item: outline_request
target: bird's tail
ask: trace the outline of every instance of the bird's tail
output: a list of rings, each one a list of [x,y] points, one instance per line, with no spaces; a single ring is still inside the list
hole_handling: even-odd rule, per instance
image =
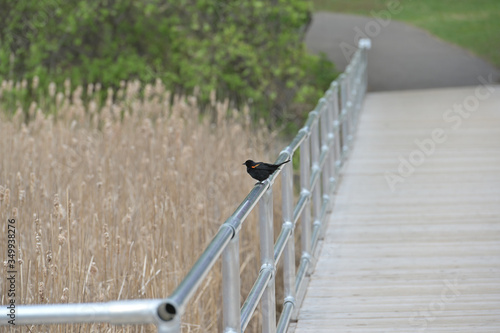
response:
[[[277,166],[280,166],[291,161],[291,159],[288,160],[281,163],[277,164]]]

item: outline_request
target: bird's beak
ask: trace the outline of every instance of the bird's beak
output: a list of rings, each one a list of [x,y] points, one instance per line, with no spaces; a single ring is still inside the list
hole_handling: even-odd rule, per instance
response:
[[[242,163],[242,165],[245,165],[245,163]]]

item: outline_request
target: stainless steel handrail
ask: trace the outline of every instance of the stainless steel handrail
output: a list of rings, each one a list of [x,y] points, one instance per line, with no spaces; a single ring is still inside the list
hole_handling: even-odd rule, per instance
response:
[[[324,232],[325,221],[332,207],[334,191],[338,182],[340,168],[347,158],[351,147],[359,114],[367,87],[367,51],[371,45],[369,39],[361,39],[358,44],[359,48],[344,72],[332,84],[315,109],[311,111],[305,124],[292,141],[278,156],[277,163],[291,159],[296,151],[300,148],[300,195],[295,207],[293,193],[293,163],[286,164],[263,183],[257,183],[236,210],[221,226],[217,233],[183,280],[167,299],[129,300],[97,303],[16,306],[16,325],[103,322],[118,324],[155,324],[160,332],[181,332],[181,317],[186,310],[186,306],[218,259],[222,257],[223,295],[223,331],[227,333],[244,331],[260,301],[262,305],[263,332],[285,332],[291,320],[296,316],[301,300],[297,295],[303,295],[306,287],[305,277],[312,272],[316,247]],[[239,234],[244,220],[259,203],[259,215],[261,268],[256,281],[241,309],[240,291]],[[282,171],[282,229],[275,244],[273,234],[273,214],[272,185]],[[277,325],[275,291],[276,268],[278,260],[283,260],[284,295],[282,312]],[[299,219],[301,226],[301,257],[299,267],[295,266],[295,251],[294,230]],[[6,313],[0,312],[0,325],[8,325],[8,308]]]

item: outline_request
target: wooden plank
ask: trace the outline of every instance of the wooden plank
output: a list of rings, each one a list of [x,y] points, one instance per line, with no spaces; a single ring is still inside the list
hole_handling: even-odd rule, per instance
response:
[[[500,332],[500,86],[492,86],[493,92],[465,117],[452,122],[444,115],[452,108],[474,98],[475,87],[434,90],[368,94],[360,121],[354,149],[342,172],[342,177],[320,255],[296,323],[290,325],[289,332]],[[404,176],[398,171],[402,159],[409,160],[412,154],[423,161],[412,166],[413,170]],[[441,129],[447,138],[439,142],[429,142],[435,129]],[[399,176],[400,180],[392,188],[387,181],[387,174]],[[428,144],[427,148],[421,148],[422,142]]]

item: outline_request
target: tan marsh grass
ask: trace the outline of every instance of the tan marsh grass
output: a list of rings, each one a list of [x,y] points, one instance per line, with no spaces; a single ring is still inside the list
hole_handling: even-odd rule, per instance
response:
[[[84,87],[77,87],[72,94],[68,82],[62,92],[57,92],[54,84],[49,87],[48,100],[33,102],[25,112],[20,106],[12,117],[6,117],[4,110],[0,111],[0,215],[2,234],[0,241],[1,259],[6,255],[6,220],[13,217],[17,220],[18,267],[17,304],[32,304],[102,302],[113,300],[166,297],[172,292],[224,221],[250,191],[255,181],[249,177],[241,163],[249,158],[271,159],[264,151],[274,136],[266,130],[251,128],[247,111],[229,111],[229,102],[219,103],[212,99],[212,114],[201,116],[195,97],[172,96],[158,83],[146,86],[141,97],[138,83],[123,83],[117,92],[109,91],[108,100],[101,104],[95,94],[100,88],[97,84],[84,88],[90,97],[83,100]],[[216,267],[202,286],[183,319],[185,332],[216,332],[220,326],[220,267]],[[253,213],[245,225],[240,243],[242,251],[242,288],[248,292],[259,268],[257,222]],[[23,327],[20,331],[39,332],[153,332],[154,326],[116,326],[97,323],[85,324]],[[6,283],[0,278],[1,303],[6,304]]]

